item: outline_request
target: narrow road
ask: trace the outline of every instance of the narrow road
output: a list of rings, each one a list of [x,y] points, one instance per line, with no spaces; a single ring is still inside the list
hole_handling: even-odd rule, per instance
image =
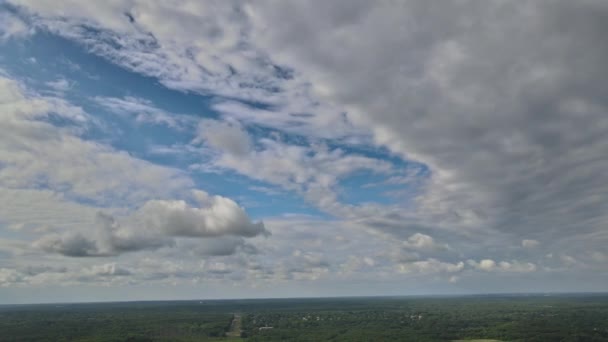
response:
[[[229,330],[226,334],[227,337],[240,337],[241,335],[241,314],[236,313],[231,323],[230,329]]]

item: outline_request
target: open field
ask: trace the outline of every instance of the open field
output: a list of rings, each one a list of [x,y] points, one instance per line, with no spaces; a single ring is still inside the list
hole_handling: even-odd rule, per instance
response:
[[[543,296],[505,295],[502,296],[338,298],[229,300],[63,304],[0,306],[0,341],[253,341],[474,341],[478,342],[509,341],[608,341],[608,295],[577,295]]]

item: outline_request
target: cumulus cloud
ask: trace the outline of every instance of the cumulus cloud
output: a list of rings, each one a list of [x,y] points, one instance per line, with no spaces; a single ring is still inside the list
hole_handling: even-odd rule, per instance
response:
[[[435,242],[435,241],[431,236],[419,233],[416,233],[411,236],[405,241],[402,243],[405,247],[417,250],[426,251],[437,251],[448,250],[449,246],[446,244],[440,244]]]
[[[80,234],[74,233],[69,233],[64,235],[58,235],[56,234],[43,236],[43,237],[33,243],[33,247],[40,249],[46,252],[62,254],[62,255],[75,257],[92,256],[100,255],[94,242]]]
[[[483,259],[478,262],[474,260],[468,260],[467,263],[472,267],[479,270],[489,272],[507,272],[522,273],[533,272],[537,270],[537,266],[533,263],[527,262],[527,263],[514,260],[510,262],[504,261],[497,262],[491,259]]]
[[[261,235],[269,235],[262,222],[252,222],[244,210],[236,202],[221,196],[212,196],[197,189],[194,193],[200,207],[189,206],[185,201],[167,201],[155,200],[149,201],[127,217],[118,219],[110,215],[102,213],[98,213],[98,225],[92,236],[87,236],[80,232],[71,232],[63,234],[50,234],[42,237],[33,243],[32,247],[48,252],[72,257],[107,256],[130,252],[176,246],[175,238],[181,237],[196,238],[223,238],[204,242],[194,248],[202,255],[227,255],[235,253],[239,248],[249,252],[254,252],[254,247],[247,246],[243,239]]]
[[[198,190],[193,193],[201,207],[191,207],[184,201],[166,201],[156,200],[147,202],[136,213],[136,219],[144,223],[147,231],[159,231],[171,236],[200,237],[212,237],[228,235],[251,237],[263,234],[268,234],[262,222],[254,223],[237,203],[226,197],[210,195],[203,191]]]
[[[471,264],[475,267],[482,270],[488,271],[493,270],[496,266],[496,264],[494,260],[489,259],[485,259],[483,260],[482,260],[478,263],[469,263]]]
[[[255,248],[245,243],[243,239],[267,233],[262,222],[252,222],[242,207],[229,198],[210,195],[197,189],[190,195],[188,190],[194,186],[192,180],[180,171],[160,166],[132,157],[128,154],[98,143],[82,139],[78,134],[79,130],[89,124],[95,124],[95,120],[82,110],[59,98],[42,96],[31,91],[18,82],[6,77],[0,77],[0,105],[4,118],[0,123],[0,160],[2,164],[0,171],[0,198],[10,199],[0,210],[4,222],[29,232],[46,233],[31,244],[34,249],[73,257],[110,256],[133,251],[149,250],[174,246],[176,237],[204,238],[233,236],[238,239],[223,248],[202,248],[204,252],[212,255],[230,253],[240,249],[252,252]],[[199,205],[194,207],[183,200],[156,200],[173,195],[190,198]],[[48,119],[52,115],[59,116],[67,122],[67,126],[55,126]],[[136,206],[140,209],[128,214],[114,206]],[[111,214],[97,213],[104,204],[109,213],[122,211],[119,220]],[[87,199],[90,204],[82,204],[81,199]]]
[[[443,262],[433,258],[429,258],[431,259],[410,262],[408,263],[402,263],[397,265],[397,271],[404,273],[421,273],[425,274],[442,273],[453,273],[462,271],[464,268],[464,262],[461,261],[456,263]]]

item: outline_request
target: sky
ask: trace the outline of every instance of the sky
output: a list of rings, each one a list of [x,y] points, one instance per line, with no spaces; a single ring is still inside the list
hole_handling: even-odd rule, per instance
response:
[[[110,0],[96,3],[72,0],[0,1],[0,303],[20,303],[171,299],[453,294],[524,292],[595,292],[608,290],[608,30],[608,2],[604,1],[334,1],[271,2],[267,1]]]

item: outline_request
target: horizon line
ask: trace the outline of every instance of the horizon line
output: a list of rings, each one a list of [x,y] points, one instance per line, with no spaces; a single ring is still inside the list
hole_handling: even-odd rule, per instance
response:
[[[191,302],[202,301],[211,302],[251,300],[249,301],[268,300],[287,300],[310,299],[353,299],[376,298],[430,298],[441,297],[445,298],[468,297],[493,296],[499,297],[504,296],[552,296],[585,295],[589,296],[598,295],[608,295],[608,291],[594,291],[584,292],[576,291],[572,292],[564,291],[559,291],[555,292],[498,292],[476,293],[448,294],[420,294],[398,295],[362,295],[340,296],[312,296],[290,297],[247,297],[217,298],[165,299],[151,299],[129,300],[114,300],[59,302],[35,302],[14,303],[6,304],[0,303],[0,307],[42,305],[70,305],[93,304],[133,303],[150,303],[173,302]]]

